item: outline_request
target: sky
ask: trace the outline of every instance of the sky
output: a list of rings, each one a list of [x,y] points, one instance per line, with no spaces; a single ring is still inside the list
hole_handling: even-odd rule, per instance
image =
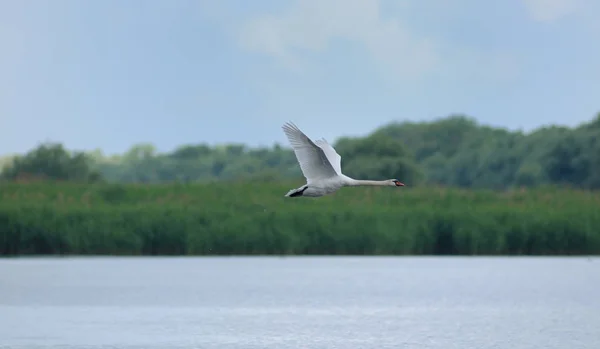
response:
[[[590,0],[515,0],[493,1],[469,0],[212,0],[168,0],[123,1],[111,0],[0,0],[0,154],[25,153],[43,142],[60,142],[70,149],[84,150],[101,149],[107,154],[123,153],[136,143],[152,143],[163,153],[185,144],[243,143],[252,146],[288,145],[280,125],[291,120],[312,138],[324,137],[333,143],[340,136],[363,136],[388,122],[429,121],[460,113],[476,119],[479,123],[527,131],[549,124],[574,126],[592,119],[600,110],[600,1]]]

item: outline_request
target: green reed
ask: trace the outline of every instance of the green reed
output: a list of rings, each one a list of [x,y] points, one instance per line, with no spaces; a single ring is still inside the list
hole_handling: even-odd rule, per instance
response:
[[[225,182],[226,183],[149,185],[47,183],[5,184],[0,185],[0,253],[4,255],[49,254],[116,255],[145,255],[324,254],[381,255],[385,254],[538,255],[567,255],[598,254],[600,250],[600,194],[549,187],[526,191],[496,192],[481,190],[474,191],[440,188],[345,188],[334,195],[316,199],[282,197],[286,192],[301,183],[271,183]]]

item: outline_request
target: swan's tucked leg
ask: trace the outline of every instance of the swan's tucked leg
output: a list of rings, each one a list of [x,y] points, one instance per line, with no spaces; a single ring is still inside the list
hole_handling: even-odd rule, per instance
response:
[[[299,188],[290,190],[285,196],[286,197],[295,197],[302,196],[304,192],[308,187],[308,185],[305,185]]]

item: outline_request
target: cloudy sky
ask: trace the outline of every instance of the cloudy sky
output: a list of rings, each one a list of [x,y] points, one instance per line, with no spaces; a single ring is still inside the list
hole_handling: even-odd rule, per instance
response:
[[[287,144],[280,125],[290,119],[314,138],[323,136],[332,141],[343,135],[363,135],[388,122],[430,120],[456,113],[466,114],[485,124],[527,130],[547,124],[577,125],[594,117],[600,110],[600,1],[590,0],[514,0],[492,1],[470,0],[198,0],[194,1],[172,0],[121,1],[113,0],[0,0],[0,154],[28,151],[42,141],[61,141],[70,149],[102,149],[107,153],[123,152],[136,142],[152,142],[163,152],[182,144],[240,142],[253,145]]]

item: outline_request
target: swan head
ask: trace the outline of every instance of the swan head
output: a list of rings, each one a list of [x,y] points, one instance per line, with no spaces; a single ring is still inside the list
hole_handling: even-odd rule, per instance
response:
[[[399,187],[405,186],[405,184],[396,179],[390,179],[390,184],[394,186]]]

